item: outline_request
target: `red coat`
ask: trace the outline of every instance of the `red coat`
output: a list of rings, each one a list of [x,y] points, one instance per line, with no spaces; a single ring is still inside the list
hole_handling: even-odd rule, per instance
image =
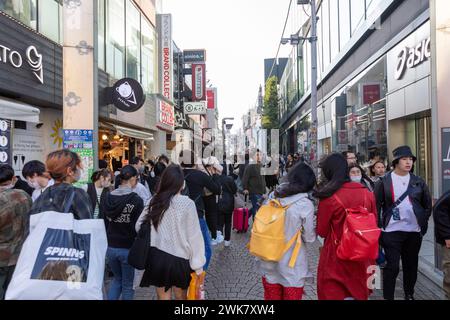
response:
[[[333,196],[322,200],[319,203],[317,221],[317,234],[325,239],[324,245],[321,251],[318,268],[317,291],[319,300],[343,300],[349,297],[359,300],[367,300],[371,292],[367,285],[367,281],[370,275],[368,272],[368,267],[375,264],[375,261],[358,262],[339,260],[335,251],[337,247],[331,234],[331,224],[338,239],[342,236],[345,217],[345,211],[343,207],[339,205]],[[374,195],[370,192],[362,185],[358,183],[351,182],[344,184],[342,188],[337,191],[336,194],[347,208],[357,207],[363,204],[365,194],[367,198],[365,205],[369,212],[376,213],[376,203]]]

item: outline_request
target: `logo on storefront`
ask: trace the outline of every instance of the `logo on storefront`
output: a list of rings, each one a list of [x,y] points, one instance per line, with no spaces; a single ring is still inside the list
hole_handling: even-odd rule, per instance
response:
[[[25,56],[26,61],[30,67],[33,74],[41,84],[44,84],[43,67],[43,58],[42,54],[40,54],[35,46],[30,46],[26,49]],[[2,45],[0,45],[0,62],[10,65],[15,68],[19,69],[23,67],[24,63],[23,64],[24,59],[21,53],[18,51]]]
[[[140,109],[144,105],[145,101],[145,96],[142,87],[138,81],[128,78],[118,80],[112,89],[112,103],[119,109],[126,112],[134,112]]]
[[[426,61],[431,57],[431,39],[428,37],[412,48],[406,47],[401,50],[397,57],[397,62],[394,77],[397,81],[398,80],[402,79],[407,69],[412,69],[416,67]]]

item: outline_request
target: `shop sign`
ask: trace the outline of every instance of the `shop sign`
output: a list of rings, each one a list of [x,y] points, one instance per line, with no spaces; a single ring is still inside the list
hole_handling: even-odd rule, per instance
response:
[[[192,64],[192,100],[195,101],[199,101],[206,100],[206,66],[203,64]]]
[[[216,89],[214,88],[211,88],[207,89],[207,108],[210,109],[215,109],[216,107]]]
[[[173,131],[175,124],[175,122],[174,107],[168,103],[165,102],[161,100],[159,100],[158,105],[159,103],[158,111],[159,109],[158,123],[157,127],[163,130],[166,130]]]
[[[205,101],[200,101],[198,102],[185,102],[184,105],[184,113],[190,115],[205,115],[207,110],[206,103]]]
[[[200,50],[184,50],[183,53],[183,57],[184,63],[188,63],[186,64],[192,63],[205,62],[206,60],[206,50],[202,49],[198,49]]]
[[[44,84],[43,69],[43,57],[38,51],[36,47],[32,45],[27,48],[24,55],[17,51],[5,46],[0,44],[0,63],[6,64],[11,66],[17,69],[21,69],[25,64],[29,68],[31,72],[41,84]]]
[[[441,136],[442,146],[442,192],[444,193],[450,190],[450,128],[442,128]]]
[[[381,88],[379,84],[365,84],[367,85],[363,85],[363,105],[370,105],[380,100],[381,98]]]
[[[172,20],[170,14],[162,14],[158,16],[160,27],[160,70],[160,75],[162,92],[164,97],[170,101],[173,101],[173,55],[172,32]]]
[[[11,121],[9,120],[4,119],[0,119],[0,164],[11,164]]]
[[[189,122],[186,116],[182,111],[176,109],[174,110],[175,120],[175,129],[189,129]]]
[[[80,180],[74,185],[79,186],[85,185],[90,182],[90,178],[92,175],[94,168],[94,160],[93,137],[93,130],[75,129],[65,129],[64,134],[63,147],[77,153],[80,157],[82,161],[83,167],[83,171]]]
[[[430,37],[428,37],[415,46],[411,48],[405,47],[401,50],[397,57],[397,62],[394,77],[397,81],[398,80],[402,79],[407,69],[413,69],[427,60],[431,57],[431,41]]]
[[[112,103],[119,109],[125,112],[134,112],[140,109],[144,105],[146,98],[142,87],[140,83],[133,79],[129,78],[125,78],[116,82],[111,91],[112,95]]]

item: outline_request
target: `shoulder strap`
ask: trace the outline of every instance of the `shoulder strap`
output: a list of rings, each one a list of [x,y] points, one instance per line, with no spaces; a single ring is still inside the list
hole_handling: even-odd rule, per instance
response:
[[[409,184],[408,187],[406,191],[397,199],[391,207],[387,210],[388,212],[393,210],[403,202],[409,195],[411,191],[411,187]]]
[[[64,205],[63,213],[69,213],[71,206],[72,206],[75,193],[75,190],[73,186],[69,192],[69,196],[65,198]]]

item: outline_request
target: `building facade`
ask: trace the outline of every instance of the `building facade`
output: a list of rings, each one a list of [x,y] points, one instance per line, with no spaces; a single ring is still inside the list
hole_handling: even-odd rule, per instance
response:
[[[432,176],[438,169],[433,167],[432,126],[432,97],[430,13],[429,1],[415,0],[364,0],[318,1],[318,103],[317,107],[318,123],[318,159],[332,152],[352,151],[357,154],[358,159],[363,166],[380,157],[389,165],[393,149],[400,145],[409,145],[418,157],[414,172],[426,181],[432,190],[435,198],[440,195]],[[313,160],[309,148],[311,116],[311,46],[308,41],[292,48],[290,58],[280,84],[281,149],[282,153],[299,152]],[[421,268],[436,279],[441,277],[439,248],[435,246],[433,232],[429,231],[425,239],[420,256]],[[304,37],[310,37],[310,20],[299,12],[302,7],[293,8],[290,18],[292,27]],[[429,230],[433,230],[432,220]]]

